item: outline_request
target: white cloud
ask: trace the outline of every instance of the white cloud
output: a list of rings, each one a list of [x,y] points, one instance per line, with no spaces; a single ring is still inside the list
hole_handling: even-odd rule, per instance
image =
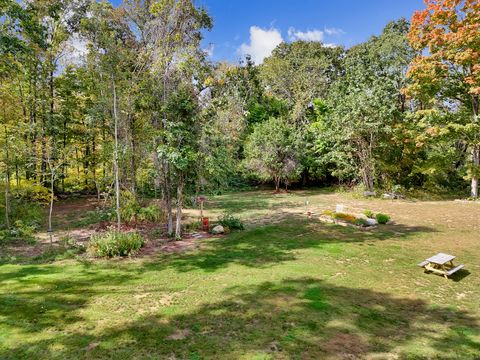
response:
[[[325,28],[324,31],[327,35],[331,35],[338,36],[345,34],[345,33],[346,32],[339,28]]]
[[[319,42],[323,41],[324,36],[324,32],[318,29],[310,30],[304,32],[294,29],[296,28],[290,27],[288,30],[288,37],[290,41],[295,41],[299,40],[304,41],[314,41]]]
[[[238,50],[239,54],[243,56],[247,55],[251,55],[253,61],[257,64],[261,64],[266,57],[270,56],[271,52],[281,43],[284,42],[280,31],[275,28],[267,29],[263,29],[259,27],[255,26],[250,26],[250,44],[243,43]]]

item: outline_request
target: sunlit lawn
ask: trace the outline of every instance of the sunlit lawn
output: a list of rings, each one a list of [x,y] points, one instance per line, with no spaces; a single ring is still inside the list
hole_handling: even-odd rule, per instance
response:
[[[199,250],[178,254],[164,254],[146,258],[105,261],[70,260],[48,263],[0,264],[0,359],[325,359],[352,359],[361,358],[384,359],[480,359],[480,259],[480,205],[472,203],[358,200],[323,191],[311,191],[280,195],[263,192],[229,194],[215,198],[207,206],[212,217],[226,209],[247,220],[247,230],[221,238],[204,241]],[[305,216],[305,200],[309,200],[309,209],[315,213],[341,202],[358,212],[366,208],[391,214],[397,224],[366,231],[325,224]],[[415,264],[440,251],[455,254],[466,269],[449,280],[422,271]]]

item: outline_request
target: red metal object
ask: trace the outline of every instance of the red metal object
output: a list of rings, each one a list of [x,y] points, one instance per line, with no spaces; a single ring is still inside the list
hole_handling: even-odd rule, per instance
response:
[[[209,229],[209,218],[207,217],[203,217],[202,220],[202,227],[204,231],[208,231]]]

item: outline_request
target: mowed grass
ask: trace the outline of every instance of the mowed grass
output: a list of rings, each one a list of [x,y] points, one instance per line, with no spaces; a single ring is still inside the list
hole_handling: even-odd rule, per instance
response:
[[[448,201],[426,202],[358,200],[322,190],[278,195],[267,192],[252,192],[223,195],[210,200],[207,206],[212,218],[227,209],[247,221],[247,230],[216,239],[203,240],[199,250],[134,259],[92,261],[72,260],[44,264],[30,263],[0,265],[0,359],[358,359],[480,359],[480,259],[480,204]],[[353,212],[367,209],[389,213],[397,223],[369,231],[324,224],[304,216],[306,199],[310,210],[317,214],[340,203]],[[454,254],[467,268],[449,280],[422,271],[415,264],[440,251]]]

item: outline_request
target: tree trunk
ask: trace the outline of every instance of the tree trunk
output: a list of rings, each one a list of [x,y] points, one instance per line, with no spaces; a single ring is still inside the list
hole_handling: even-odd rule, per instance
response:
[[[275,176],[274,178],[275,186],[275,192],[277,193],[279,192],[280,184],[280,178],[279,176]]]
[[[173,233],[173,224],[172,203],[170,187],[170,174],[168,162],[164,159],[164,190],[165,206],[167,214],[167,232],[170,237]]]
[[[474,171],[471,182],[471,197],[476,199],[477,197],[478,199],[478,189],[479,181],[477,173],[478,173],[480,164],[480,146],[476,144],[474,144],[472,150],[472,158],[474,169]]]
[[[184,188],[183,175],[181,174],[180,173],[177,188],[177,197],[176,218],[175,237],[176,239],[180,239],[182,235],[182,216],[183,194],[183,186]]]
[[[9,219],[10,211],[10,179],[9,152],[8,137],[8,133],[6,125],[5,126],[5,150],[6,158],[5,162],[6,168],[5,193],[5,222],[7,229],[10,229],[10,217]]]
[[[134,195],[135,195],[137,186],[136,185],[136,175],[137,171],[136,156],[136,152],[135,129],[135,120],[134,116],[130,113],[128,115],[130,131],[130,136],[131,156],[130,160],[131,172],[131,190]]]
[[[119,176],[118,153],[118,127],[117,104],[117,96],[116,91],[115,82],[112,78],[113,100],[114,129],[114,165],[115,187],[116,206],[117,224],[117,231],[120,231],[121,227],[120,200],[120,191]]]
[[[52,227],[52,215],[53,211],[54,193],[54,169],[52,164],[50,162],[51,180],[51,195],[49,212],[48,225],[48,231],[50,235],[50,245],[52,245],[53,241],[52,234],[53,230]]]

